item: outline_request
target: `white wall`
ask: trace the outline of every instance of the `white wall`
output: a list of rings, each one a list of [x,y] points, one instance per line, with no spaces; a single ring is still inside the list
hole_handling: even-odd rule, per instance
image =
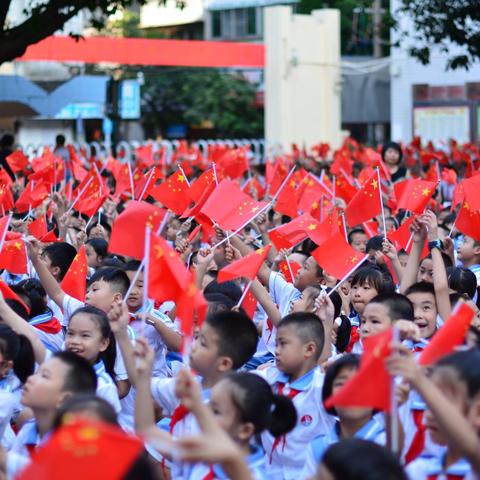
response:
[[[21,121],[21,125],[15,139],[17,144],[21,145],[25,148],[29,145],[33,145],[36,147],[40,145],[54,145],[56,135],[63,134],[66,138],[66,143],[73,143],[74,122],[69,120],[30,120],[26,119]]]
[[[393,48],[391,54],[391,136],[392,140],[408,142],[413,138],[413,108],[412,85],[417,84],[428,84],[434,86],[444,86],[463,85],[468,82],[480,82],[480,61],[467,70],[447,71],[445,67],[448,55],[443,54],[436,49],[432,49],[430,65],[425,66],[407,54],[407,43],[400,48]],[[391,12],[393,13],[398,9],[399,0],[391,0]],[[412,31],[411,23],[405,17],[401,22],[402,26]],[[459,50],[452,47],[452,52]],[[392,31],[392,36],[396,35]]]

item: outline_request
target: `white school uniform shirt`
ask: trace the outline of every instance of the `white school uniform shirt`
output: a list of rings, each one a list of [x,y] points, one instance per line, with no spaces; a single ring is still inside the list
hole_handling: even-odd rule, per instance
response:
[[[171,417],[176,407],[180,404],[178,399],[175,394],[175,378],[152,378],[151,385],[151,391],[153,399],[162,409],[165,416]],[[201,431],[193,414],[187,413],[184,418],[179,421],[174,425],[172,433],[174,437],[198,435]],[[177,480],[188,480],[194,465],[185,462],[173,461],[171,468],[171,478]],[[210,389],[203,389],[202,394],[204,403],[208,403],[210,399]]]
[[[280,272],[271,272],[269,276],[269,286],[268,284],[269,293],[273,301],[278,307],[281,317],[283,317],[288,314],[290,310],[291,302],[301,297],[301,292],[291,283],[287,282]],[[256,355],[264,355],[269,352],[274,354],[275,350],[275,341],[277,328],[273,325],[269,328],[267,320],[264,320],[262,327],[262,333],[258,349]]]
[[[103,361],[99,361],[94,365],[94,369],[97,376],[97,384],[96,395],[101,398],[102,398],[111,404],[118,416],[121,410],[121,406],[120,401],[116,384],[106,370]]]
[[[1,443],[3,448],[9,449],[13,443],[14,437],[12,439],[11,435],[13,431],[10,426],[10,422],[13,414],[16,403],[15,397],[13,393],[8,391],[0,391],[0,437]],[[4,444],[5,441],[6,447]]]
[[[297,423],[294,429],[278,441],[268,432],[263,432],[261,436],[262,442],[266,455],[267,468],[271,478],[288,480],[299,479],[304,466],[310,442],[317,436],[327,434],[334,425],[334,418],[325,411],[322,399],[322,391],[324,380],[324,374],[318,366],[299,379],[290,384],[286,375],[273,366],[264,370],[255,372],[267,380],[276,394],[283,385],[283,394],[287,395],[293,389],[301,391],[291,399],[297,411]]]
[[[455,480],[465,480],[472,475],[472,470],[468,461],[464,459],[459,460],[447,468],[444,467],[444,455],[438,456],[433,456],[425,455],[418,458],[407,466],[405,470],[409,479],[412,480],[447,480],[450,478],[455,478]]]
[[[319,465],[325,452],[332,444],[337,443],[340,439],[339,435],[340,431],[340,424],[338,421],[328,434],[319,436],[313,439],[309,446],[305,466],[299,478],[304,479],[308,478],[316,472]],[[369,421],[359,430],[355,433],[354,438],[358,438],[371,441],[383,446],[386,444],[386,435],[384,426],[374,418]]]
[[[3,448],[8,451],[12,446],[15,439],[15,434],[10,425],[10,420],[15,420],[23,408],[21,404],[22,386],[21,382],[11,369],[4,378],[0,379],[0,395],[6,395],[0,397],[0,409],[3,410],[2,399],[5,398],[5,407],[6,409],[9,402],[7,400],[9,397],[12,401],[12,409],[9,420],[5,425],[3,429],[1,428],[0,442]]]
[[[28,320],[29,324],[35,327],[35,330],[38,336],[45,347],[47,349],[53,352],[61,351],[63,349],[64,341],[64,334],[62,330],[57,333],[48,333],[41,329],[36,326],[50,321],[54,316],[53,312],[45,312],[44,314],[38,315]]]
[[[262,448],[257,445],[251,445],[251,452],[245,459],[253,480],[266,480],[271,477],[266,474],[265,454]],[[228,480],[229,478],[220,465],[216,464],[211,467],[205,464],[198,463],[193,465],[188,480],[204,480],[209,473],[213,473],[213,478],[216,480]]]

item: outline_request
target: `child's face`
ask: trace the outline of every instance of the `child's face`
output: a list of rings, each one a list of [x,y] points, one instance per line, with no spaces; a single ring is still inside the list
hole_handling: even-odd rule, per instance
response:
[[[385,305],[378,303],[367,303],[361,316],[360,331],[360,337],[363,339],[380,333],[388,329],[392,325],[392,321],[389,310]]]
[[[178,230],[180,229],[181,225],[180,221],[176,219],[172,219],[169,223],[166,234],[167,240],[174,241],[176,240],[176,235]]]
[[[362,285],[358,284],[352,285],[350,291],[350,300],[356,312],[361,315],[367,303],[378,294],[377,290],[366,280]]]
[[[0,378],[2,378],[6,376],[8,372],[12,369],[13,365],[13,361],[11,360],[6,360],[3,354],[0,351]]]
[[[118,292],[114,292],[111,287],[110,284],[103,280],[97,280],[88,286],[85,299],[85,303],[89,305],[94,306],[105,312],[109,311],[114,301],[121,298],[121,294]]]
[[[421,282],[422,281],[430,283],[433,283],[433,263],[432,259],[428,258],[425,258],[420,264],[417,274],[417,282]]]
[[[209,374],[214,369],[219,358],[219,354],[218,345],[220,340],[218,335],[214,329],[206,322],[204,322],[197,338],[193,341],[190,353],[189,360],[190,365],[199,375],[204,376]]]
[[[127,300],[127,305],[130,311],[134,312],[138,310],[142,306],[143,298],[143,284],[144,280],[143,273],[142,271],[138,276],[136,281]],[[136,272],[134,271],[126,271],[127,275],[131,283],[135,276]]]
[[[350,244],[352,248],[362,253],[366,253],[366,246],[368,242],[368,236],[364,233],[360,233],[360,232],[351,235],[351,242]]]
[[[407,298],[412,302],[414,309],[414,323],[419,327],[422,338],[428,339],[433,335],[436,329],[436,325],[437,311],[435,298],[433,294],[425,292],[417,292],[407,295]]]
[[[453,368],[449,367],[437,367],[432,371],[431,379],[434,383],[451,403],[451,407],[460,411],[463,415],[467,416],[468,412],[467,401],[467,392],[466,385],[459,379],[457,374]],[[438,425],[435,417],[431,411],[427,409],[425,413],[425,424],[430,434],[432,441],[440,445],[447,445],[446,437],[440,426]]]
[[[372,408],[351,407],[347,408],[343,407],[334,407],[340,420],[360,420],[365,418],[367,421],[372,415]],[[334,394],[357,373],[357,368],[353,366],[345,366],[339,371],[332,384],[332,394]]]
[[[210,407],[218,423],[223,430],[227,432],[232,439],[238,442],[244,441],[248,439],[247,424],[241,422],[237,413],[237,408],[232,400],[232,389],[231,382],[226,379],[219,381],[212,389],[210,400]],[[251,433],[251,428],[249,429]]]
[[[300,312],[314,312],[314,305],[315,299],[317,295],[317,290],[312,287],[307,287],[302,293],[299,299],[292,301],[289,313]]]
[[[63,390],[66,376],[68,372],[68,367],[59,359],[54,357],[41,364],[36,373],[27,378],[23,391],[21,401],[27,407],[38,410],[52,409],[57,407],[62,400],[64,395]]]
[[[323,276],[325,285],[328,287],[333,288],[337,284],[337,280],[336,277],[330,275],[326,272],[324,270]]]
[[[292,375],[301,370],[307,357],[308,344],[305,344],[295,331],[294,327],[290,325],[278,327],[276,338],[275,347],[275,358],[277,368],[288,375]]]
[[[476,256],[480,255],[480,246],[475,246],[475,242],[473,238],[468,236],[464,236],[463,242],[459,244],[458,251],[458,259],[463,262],[472,260]]]
[[[294,282],[294,285],[298,290],[303,291],[307,287],[312,285],[316,285],[320,284],[321,278],[319,278],[317,274],[318,270],[316,261],[311,255],[305,262],[302,267],[298,272]]]
[[[89,267],[94,268],[95,268],[99,267],[101,263],[101,259],[90,244],[86,244],[85,246],[86,252],[87,263]]]
[[[402,268],[406,268],[408,259],[408,254],[404,253],[402,253],[398,255],[398,257],[399,261]]]
[[[71,318],[65,337],[65,349],[78,355],[84,358],[92,364],[96,362],[100,353],[106,350],[109,344],[109,339],[103,338],[98,324],[87,314],[83,313],[79,313]]]
[[[59,281],[60,268],[57,266],[52,266],[52,262],[51,259],[47,253],[42,253],[41,255],[41,259],[53,277],[58,281]]]

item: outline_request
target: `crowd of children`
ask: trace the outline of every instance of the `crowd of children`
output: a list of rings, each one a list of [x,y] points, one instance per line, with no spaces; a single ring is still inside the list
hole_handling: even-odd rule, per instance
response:
[[[11,174],[1,176],[0,279],[0,479],[86,478],[119,479],[247,480],[252,479],[392,480],[471,479],[480,477],[480,204],[471,193],[480,183],[480,155],[474,146],[451,144],[449,152],[436,152],[430,144],[427,158],[417,141],[402,147],[392,142],[377,153],[349,141],[331,155],[324,148],[266,160],[267,166],[250,165],[246,150],[226,148],[200,160],[199,154],[182,144],[177,157],[168,165],[160,152],[146,160],[144,151],[133,170],[111,158],[100,163],[69,147],[70,161],[46,151],[41,158],[27,160],[19,153],[10,158]],[[207,216],[203,208],[224,178],[256,205],[238,229]],[[352,226],[344,220],[353,199],[374,178],[378,178],[382,208],[376,217]],[[327,402],[358,377],[371,358],[380,356],[380,337],[391,331],[383,363],[364,386],[363,396],[332,404]],[[442,354],[432,364],[424,364],[421,356],[450,326],[460,303],[467,305],[472,313],[459,341],[444,335]],[[344,261],[336,250],[326,264],[323,243],[312,231],[323,230],[325,240],[339,234],[350,252],[348,268],[331,269]],[[134,204],[134,213],[154,206],[164,217],[155,229],[150,215],[122,232],[117,221]],[[391,392],[388,409],[368,400],[368,389],[383,389],[381,368],[386,370]],[[413,182],[433,180],[434,187],[419,208]],[[127,236],[144,255],[128,255],[118,246]],[[156,231],[158,264],[149,252],[149,226]],[[246,269],[241,262],[264,255],[255,269]],[[470,154],[468,165],[454,161],[459,150]],[[238,266],[238,275],[222,277],[231,265]],[[290,188],[294,211],[281,193]],[[8,253],[9,243],[21,245],[12,258]],[[166,185],[173,192],[170,198],[159,192]],[[41,183],[49,186],[42,195],[35,189]],[[228,215],[243,215],[243,205]],[[88,191],[88,185],[98,184],[99,192]],[[41,175],[50,168],[50,181]],[[296,221],[301,227],[287,231]],[[160,274],[152,281],[152,268]]]

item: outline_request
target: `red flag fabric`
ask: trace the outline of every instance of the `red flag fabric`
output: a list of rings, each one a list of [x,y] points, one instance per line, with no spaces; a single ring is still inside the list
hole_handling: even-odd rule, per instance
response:
[[[9,211],[13,209],[14,205],[14,201],[12,193],[10,187],[7,185],[2,183],[0,186],[0,214],[5,215]]]
[[[257,300],[253,293],[252,293],[250,289],[249,289],[244,298],[241,305],[244,310],[248,316],[252,319],[255,313],[257,305]],[[242,294],[244,292],[247,287],[248,289],[248,285],[247,283],[244,287]]]
[[[73,193],[73,198],[77,200],[74,205],[75,210],[84,214],[90,217],[94,215],[103,204],[108,197],[109,191],[104,181],[96,171],[92,170],[84,179],[75,190]]]
[[[164,210],[145,202],[131,201],[123,212],[115,219],[109,244],[109,251],[115,253],[142,260],[144,254],[145,227],[148,225],[154,232],[158,229],[165,214]]]
[[[393,244],[397,252],[403,249],[408,252],[411,248],[412,242],[412,235],[410,231],[410,227],[415,217],[413,216],[403,222],[397,230],[391,231],[387,233],[387,237]]]
[[[308,236],[315,244],[319,246],[321,245],[339,231],[339,227],[340,225],[337,211],[333,210],[322,223],[318,224],[319,223],[310,222],[305,230]]]
[[[32,460],[19,476],[18,480],[63,480],[67,478],[71,480],[82,480],[86,478],[96,477],[105,480],[117,480],[123,478],[131,468],[144,449],[143,441],[132,435],[127,434],[117,426],[85,419],[75,419],[56,430],[44,444],[33,453]]]
[[[397,209],[404,209],[421,215],[426,207],[436,188],[437,183],[418,179],[412,179],[402,183],[400,187],[396,185],[394,187],[397,200]]]
[[[265,207],[269,204],[266,202],[258,202],[254,200],[248,195],[240,190],[240,188],[233,182],[229,180],[223,180],[208,198],[200,211],[225,230],[235,231],[248,222]]]
[[[15,207],[18,213],[22,213],[27,211],[31,208],[35,208],[39,206],[49,195],[49,190],[46,185],[42,182],[35,182],[30,180],[15,203]]]
[[[378,173],[374,172],[352,199],[347,206],[345,210],[345,216],[347,223],[350,227],[353,227],[371,219],[382,212],[381,197],[381,190],[378,181]]]
[[[47,229],[46,220],[44,215],[43,215],[38,218],[32,222],[28,224],[28,229],[29,233],[37,239],[40,240],[47,234]]]
[[[83,302],[85,301],[87,278],[88,265],[87,262],[85,245],[82,245],[72,262],[61,283],[61,287],[65,293]]]
[[[391,351],[390,345],[392,341],[392,328],[377,335],[366,338],[363,342],[364,346],[364,352],[361,359],[360,368],[355,375],[334,394],[325,401],[325,408],[331,408],[335,406],[348,407],[369,407],[383,411],[390,411],[391,405],[391,378],[385,366],[385,359],[390,355]]]
[[[352,248],[346,241],[343,234],[338,232],[328,240],[312,252],[312,255],[320,266],[329,274],[340,280],[346,276],[349,272],[352,272],[358,264],[368,256]]]
[[[347,202],[347,203],[351,201],[357,193],[358,191],[351,179],[346,176],[346,174],[342,171],[336,175],[335,180],[335,193],[336,197],[341,198]]]
[[[30,309],[28,305],[9,287],[9,285],[2,280],[0,280],[0,290],[2,294],[5,299],[10,299],[14,300],[18,302],[24,307],[28,314],[30,313]]]
[[[11,154],[6,157],[6,161],[14,173],[23,172],[29,165],[29,161],[25,154],[20,150],[16,150]]]
[[[18,274],[24,274],[28,273],[27,266],[27,258],[25,245],[23,240],[19,239],[12,240],[6,240],[0,253],[0,269],[3,268],[11,273]]]
[[[298,271],[302,268],[301,265],[296,262],[291,261],[287,262],[287,260],[283,260],[283,261],[279,263],[279,269],[280,271],[283,275],[287,282],[292,283],[294,283],[294,281],[297,275]]]
[[[163,175],[160,169],[154,166],[151,170],[147,171],[144,175],[140,177],[134,186],[134,193],[135,199],[140,201],[145,199],[149,196],[151,191],[155,186],[156,182],[163,177]]]
[[[464,201],[461,207],[458,212],[455,223],[456,228],[465,235],[469,236],[475,239],[475,240],[480,241],[480,210],[473,210],[468,202]]]
[[[200,177],[192,183],[188,192],[189,196],[193,201],[198,202],[202,196],[205,190],[207,190],[210,185],[215,185],[215,181],[213,169],[209,169],[203,173]],[[220,182],[219,173],[217,171],[217,178]]]
[[[190,204],[191,200],[189,194],[189,188],[185,177],[179,170],[168,177],[161,185],[151,189],[150,194],[152,197],[177,214],[181,215]]]
[[[298,216],[298,204],[296,194],[296,183],[294,180],[290,180],[285,186],[279,195],[273,208],[277,212],[290,217],[294,218]]]
[[[430,342],[421,353],[419,360],[420,365],[430,365],[434,363],[442,357],[454,351],[455,347],[463,344],[468,329],[474,317],[475,313],[473,309],[465,303],[462,303],[456,311],[448,318],[444,324],[435,334]]]
[[[237,260],[223,268],[218,273],[217,281],[221,283],[241,277],[251,280],[255,279],[259,269],[265,260],[271,248],[271,244],[261,248]]]
[[[269,238],[277,249],[278,250],[284,248],[288,249],[296,245],[304,240],[308,237],[308,231],[312,231],[319,227],[320,223],[309,214],[306,213],[293,220],[269,232]]]
[[[249,169],[248,156],[247,157],[248,147],[241,147],[243,148],[229,149],[219,158],[217,165],[222,171],[225,176],[234,179],[241,177]]]

